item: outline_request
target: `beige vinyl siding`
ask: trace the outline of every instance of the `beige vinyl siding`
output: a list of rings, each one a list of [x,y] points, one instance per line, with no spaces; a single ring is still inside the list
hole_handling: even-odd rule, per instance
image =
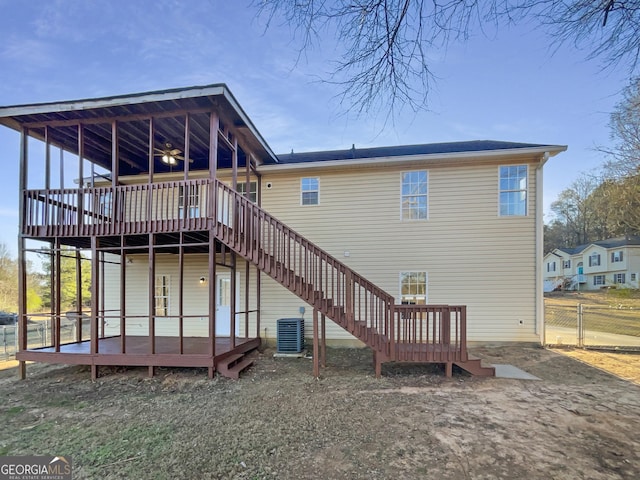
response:
[[[455,167],[432,166],[428,171],[428,220],[401,221],[400,216],[400,186],[402,169],[337,170],[319,173],[322,203],[313,209],[299,207],[299,180],[305,173],[270,174],[263,177],[263,182],[272,182],[272,189],[263,190],[263,208],[399,299],[399,272],[404,271],[426,271],[428,275],[428,302],[468,305],[468,336],[470,341],[538,341],[535,331],[535,217],[535,165],[529,166],[528,215],[523,217],[498,217],[498,164],[490,165]],[[302,302],[271,281],[266,281],[263,290],[263,308],[262,325],[270,330],[274,329],[277,318],[295,315]],[[350,338],[349,334],[333,324],[327,331],[328,338]]]
[[[499,165],[510,165],[514,162],[505,161],[493,164],[449,166],[435,165],[423,169],[428,171],[428,220],[401,221],[401,172],[421,169],[382,167],[359,169],[298,170],[294,172],[264,172],[262,179],[262,206],[270,213],[399,299],[399,274],[403,271],[425,271],[428,277],[428,302],[468,305],[468,339],[472,342],[536,342],[540,339],[535,333],[535,206],[536,164],[529,164],[527,216],[502,217],[498,216],[499,186]],[[300,317],[299,307],[305,307],[306,333],[310,337],[312,308],[262,273],[261,336],[275,339],[277,319]],[[185,321],[185,334],[207,336],[207,289],[199,286],[198,277],[208,275],[207,256],[185,256],[185,314],[203,317]],[[132,256],[133,263],[127,266],[127,315],[148,316],[148,256]],[[176,255],[158,255],[156,273],[171,275],[171,315],[178,315],[178,268]],[[309,176],[320,178],[320,204],[311,208],[300,205],[300,178]],[[119,308],[117,272],[107,275],[110,282],[107,303]],[[158,335],[178,335],[176,318],[169,320],[157,319]],[[327,322],[328,339],[356,340],[350,334],[332,322]],[[148,334],[148,319],[130,319],[128,334]],[[244,280],[244,264],[239,261],[240,297],[239,310],[243,310]],[[252,268],[249,296],[255,309],[255,269]],[[255,332],[255,314],[251,314],[250,336]],[[269,181],[273,188],[263,188]]]

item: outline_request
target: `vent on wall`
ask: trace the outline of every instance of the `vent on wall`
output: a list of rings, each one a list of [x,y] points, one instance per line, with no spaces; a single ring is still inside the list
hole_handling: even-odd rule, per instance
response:
[[[300,318],[277,319],[277,353],[300,353],[304,348],[304,320]]]

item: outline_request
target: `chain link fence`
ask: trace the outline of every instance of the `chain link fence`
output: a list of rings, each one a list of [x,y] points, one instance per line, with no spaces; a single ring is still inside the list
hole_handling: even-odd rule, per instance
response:
[[[27,338],[28,348],[39,348],[52,346],[53,342],[52,331],[52,322],[50,318],[36,320],[30,320],[27,326]],[[0,361],[5,361],[15,358],[15,354],[18,350],[18,325],[4,325],[0,326]],[[62,320],[60,327],[60,335],[61,343],[69,343],[76,341],[76,328],[77,322]],[[90,327],[88,323],[83,321],[83,338]]]
[[[621,306],[615,307],[596,305],[577,304],[574,306],[554,305],[545,304],[545,344],[551,346],[560,346],[565,345],[581,347],[622,349],[627,350],[640,350],[640,310]]]

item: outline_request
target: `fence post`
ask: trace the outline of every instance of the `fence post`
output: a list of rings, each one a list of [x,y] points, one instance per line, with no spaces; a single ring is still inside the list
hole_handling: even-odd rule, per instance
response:
[[[6,356],[7,352],[7,348],[6,335],[6,326],[3,326],[3,343],[4,353]]]
[[[584,336],[583,313],[583,304],[579,303],[577,306],[577,347],[584,347]]]

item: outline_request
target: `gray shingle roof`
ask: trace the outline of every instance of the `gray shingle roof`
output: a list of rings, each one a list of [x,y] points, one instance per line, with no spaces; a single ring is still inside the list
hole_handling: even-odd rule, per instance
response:
[[[624,237],[616,237],[592,242],[570,248],[558,248],[558,249],[571,255],[575,255],[580,253],[590,246],[595,245],[608,249],[626,246],[640,246],[640,236],[626,236]]]
[[[453,142],[394,146],[362,148],[354,148],[343,150],[322,151],[295,153],[286,153],[277,155],[280,163],[285,164],[314,162],[338,160],[346,160],[370,158],[437,154],[494,151],[499,150],[558,147],[554,145],[550,145],[484,140],[475,140],[473,141]]]

